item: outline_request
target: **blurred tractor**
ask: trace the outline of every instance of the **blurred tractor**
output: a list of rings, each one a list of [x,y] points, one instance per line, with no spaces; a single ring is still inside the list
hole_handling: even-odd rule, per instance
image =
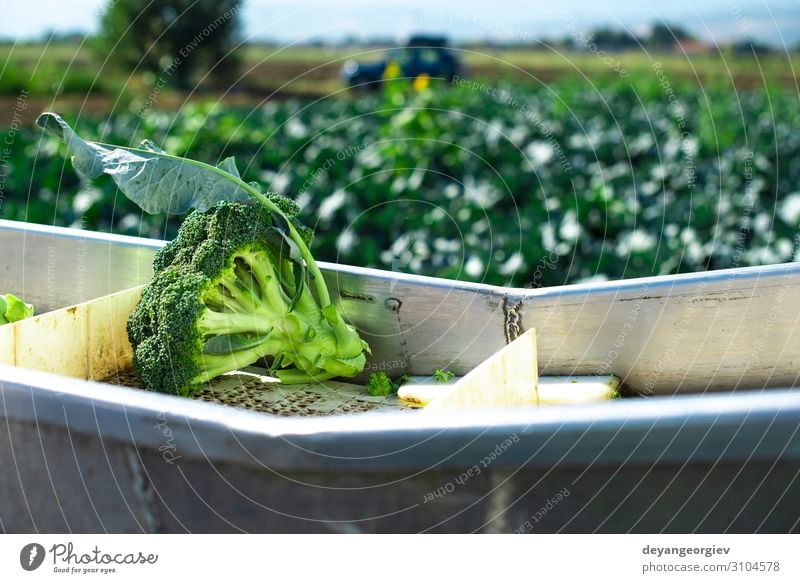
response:
[[[392,72],[390,76],[411,81],[421,76],[433,79],[439,78],[450,82],[462,72],[463,68],[458,58],[449,47],[446,37],[424,36],[419,35],[411,37],[405,47],[389,50],[386,59],[370,63],[360,63],[354,60],[346,61],[342,68],[342,77],[351,88],[358,90],[376,90],[381,88],[388,68]]]

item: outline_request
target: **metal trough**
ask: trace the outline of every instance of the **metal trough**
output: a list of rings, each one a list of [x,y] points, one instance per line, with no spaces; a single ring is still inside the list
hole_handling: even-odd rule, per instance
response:
[[[629,532],[789,532],[799,529],[800,392],[796,391],[800,353],[800,265],[794,264],[531,290],[509,289],[329,264],[322,266],[332,294],[374,349],[368,370],[425,375],[442,366],[463,375],[530,326],[538,330],[540,373],[548,375],[617,374],[628,398],[601,404],[418,415],[407,411],[309,417],[286,417],[0,365],[0,529],[9,532]],[[0,290],[21,295],[42,311],[71,305],[147,282],[157,241],[0,221]]]

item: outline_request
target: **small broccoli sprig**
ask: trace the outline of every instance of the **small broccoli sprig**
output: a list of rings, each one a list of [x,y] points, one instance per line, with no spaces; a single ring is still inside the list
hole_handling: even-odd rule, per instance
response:
[[[144,385],[152,390],[189,395],[202,384],[219,375],[251,364],[263,357],[272,357],[272,370],[286,384],[317,382],[339,376],[353,376],[363,369],[369,348],[353,327],[346,323],[332,304],[320,305],[306,283],[305,261],[297,256],[293,241],[285,236],[287,219],[293,222],[295,231],[308,244],[312,233],[286,214],[297,212],[290,201],[270,194],[270,201],[284,212],[278,215],[264,206],[221,202],[205,212],[195,212],[184,221],[176,238],[157,253],[154,263],[155,273],[128,322],[128,335],[134,350],[134,365]]]
[[[34,306],[25,302],[21,299],[11,294],[0,295],[0,325],[11,323],[34,316]]]
[[[398,389],[409,380],[409,376],[405,375],[394,381],[388,377],[385,372],[377,372],[371,374],[366,385],[366,393],[371,396],[388,396],[397,393]]]
[[[448,383],[456,374],[452,372],[444,369],[435,369],[433,376],[436,382],[441,383]]]

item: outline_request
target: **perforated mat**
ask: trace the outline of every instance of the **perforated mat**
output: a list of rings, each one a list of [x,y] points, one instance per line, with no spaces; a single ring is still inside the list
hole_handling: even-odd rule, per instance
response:
[[[409,411],[415,408],[402,402],[395,397],[373,397],[366,395],[364,386],[334,381],[326,381],[320,384],[282,385],[274,378],[268,376],[265,368],[249,367],[240,371],[220,376],[205,386],[204,390],[193,398],[281,416],[322,416],[357,413],[380,410],[395,411]],[[123,371],[102,381],[111,384],[136,388],[141,386],[134,371]]]

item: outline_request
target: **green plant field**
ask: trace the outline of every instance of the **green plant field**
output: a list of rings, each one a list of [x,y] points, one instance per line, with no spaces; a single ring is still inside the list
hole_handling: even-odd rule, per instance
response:
[[[244,177],[299,200],[305,221],[317,230],[314,252],[318,259],[458,279],[519,286],[551,285],[600,278],[622,278],[781,262],[796,259],[800,206],[800,103],[790,90],[744,90],[680,85],[678,76],[665,73],[597,84],[561,81],[550,85],[494,84],[413,89],[398,81],[383,95],[271,102],[255,107],[193,102],[171,111],[153,109],[140,118],[133,107],[108,116],[64,111],[66,117],[85,137],[120,144],[150,137],[170,152],[210,162],[235,154]],[[177,220],[145,216],[117,192],[109,179],[82,186],[64,157],[62,146],[27,127],[0,136],[12,142],[2,189],[1,217],[167,239],[175,234]]]
[[[0,45],[0,95],[16,95],[23,89],[33,94],[49,97],[62,94],[82,95],[99,94],[117,98],[123,93],[123,101],[147,95],[158,80],[149,76],[115,70],[113,64],[92,49],[92,41],[81,43]],[[338,71],[346,59],[374,61],[385,57],[385,50],[378,48],[244,45],[241,49],[242,63],[240,79],[230,90],[251,92],[254,98],[277,91],[283,94],[326,95],[342,89]],[[765,57],[741,56],[726,52],[710,54],[649,54],[638,52],[611,53],[610,57],[634,76],[650,74],[654,62],[660,63],[665,71],[685,82],[696,85],[717,84],[750,88],[777,85],[796,89],[796,71],[800,70],[800,56],[772,55]],[[536,85],[555,80],[578,79],[588,83],[597,78],[612,78],[618,75],[598,55],[587,52],[566,52],[553,48],[548,50],[523,50],[485,51],[474,49],[456,49],[469,71],[466,76]],[[202,94],[202,86],[195,90]]]

